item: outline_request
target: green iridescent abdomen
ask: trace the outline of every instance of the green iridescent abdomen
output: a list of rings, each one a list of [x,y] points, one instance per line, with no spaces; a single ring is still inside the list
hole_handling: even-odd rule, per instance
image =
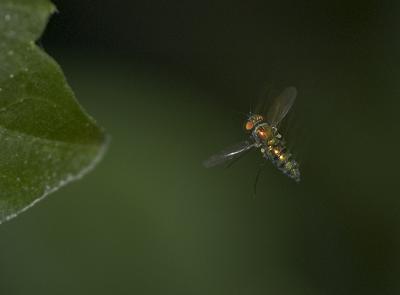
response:
[[[291,153],[287,149],[285,142],[282,137],[278,132],[274,132],[272,136],[262,141],[261,151],[264,157],[269,160],[280,170],[285,174],[299,183],[300,177],[299,165],[294,159]]]
[[[265,122],[258,124],[253,132],[253,136],[255,140],[258,145],[257,146],[261,148],[261,152],[264,158],[270,160],[273,164],[275,166],[285,174],[299,183],[300,177],[299,165],[294,159],[292,155],[288,150],[284,141],[281,134],[277,131],[276,127],[274,127]]]

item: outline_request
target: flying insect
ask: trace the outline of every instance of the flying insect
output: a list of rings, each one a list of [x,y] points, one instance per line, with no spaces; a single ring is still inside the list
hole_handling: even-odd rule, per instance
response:
[[[286,87],[279,95],[272,99],[272,102],[266,112],[257,114],[250,113],[248,116],[244,126],[245,131],[249,134],[249,138],[230,147],[210,157],[202,163],[208,168],[239,158],[242,155],[254,148],[259,149],[263,158],[270,161],[278,169],[296,182],[300,182],[300,172],[298,163],[288,149],[286,143],[278,129],[280,123],[286,116],[293,105],[297,95],[297,91],[295,87]],[[257,181],[258,179],[259,174],[257,174]]]

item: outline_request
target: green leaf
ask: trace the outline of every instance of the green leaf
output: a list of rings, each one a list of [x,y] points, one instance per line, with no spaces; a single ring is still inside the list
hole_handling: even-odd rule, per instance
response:
[[[50,193],[71,181],[78,179],[91,169],[101,158],[106,148],[106,137],[103,132],[77,102],[59,66],[46,53],[36,46],[35,42],[41,35],[51,14],[55,11],[55,7],[48,0],[1,0],[0,5],[0,223],[17,215]]]

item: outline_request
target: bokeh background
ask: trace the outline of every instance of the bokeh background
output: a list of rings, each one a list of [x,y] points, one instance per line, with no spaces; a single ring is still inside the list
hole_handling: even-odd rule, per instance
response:
[[[59,0],[55,2],[59,10],[52,18],[40,43],[61,65],[80,102],[112,136],[112,144],[103,162],[87,177],[62,189],[17,218],[0,226],[0,294],[259,294],[308,295],[345,294],[400,294],[400,200],[397,187],[399,172],[399,151],[400,43],[399,34],[400,4],[396,1],[204,1]],[[302,182],[297,185],[268,164],[261,175],[256,198],[252,196],[254,179],[262,157],[256,151],[230,168],[204,169],[200,163],[209,155],[244,138],[242,113],[247,112],[265,83],[281,86],[295,85],[299,92],[292,120],[287,129],[287,138],[301,162]]]

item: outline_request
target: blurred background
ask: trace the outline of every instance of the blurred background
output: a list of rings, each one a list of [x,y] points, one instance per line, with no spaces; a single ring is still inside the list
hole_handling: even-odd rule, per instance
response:
[[[399,34],[400,4],[396,1],[194,1],[62,0],[56,2],[59,12],[52,17],[40,45],[60,63],[81,104],[112,135],[112,144],[103,162],[87,177],[60,190],[17,218],[0,226],[0,293],[7,294],[281,294],[287,295],[364,294],[400,294],[400,203],[396,182],[399,175],[399,131],[398,116],[400,89],[400,43]],[[299,92],[294,111],[296,119],[291,121],[285,134],[301,164],[302,180],[298,185],[268,164],[259,180],[257,196],[253,198],[253,182],[262,158],[256,151],[228,169],[204,169],[200,163],[211,154],[246,137],[243,128],[245,116],[266,83],[282,86],[295,85]]]

